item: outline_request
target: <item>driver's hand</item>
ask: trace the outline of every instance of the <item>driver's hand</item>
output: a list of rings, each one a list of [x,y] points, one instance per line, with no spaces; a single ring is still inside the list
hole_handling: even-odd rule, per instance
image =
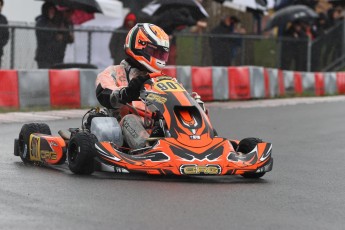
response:
[[[130,80],[128,87],[125,87],[121,89],[118,93],[118,97],[119,101],[126,103],[132,102],[134,100],[138,99],[140,95],[140,90],[145,81],[147,81],[151,77],[148,75],[144,76],[138,76]]]
[[[110,98],[110,103],[113,108],[119,108],[121,104],[125,104],[127,102],[123,102],[121,99],[121,97],[122,97],[120,93],[121,89],[116,89],[111,93]]]
[[[145,81],[146,81],[151,78],[150,77],[149,75],[144,75],[146,76],[138,76],[134,78],[131,79],[129,83],[127,88],[128,88],[132,91],[137,91],[139,92],[141,88]]]

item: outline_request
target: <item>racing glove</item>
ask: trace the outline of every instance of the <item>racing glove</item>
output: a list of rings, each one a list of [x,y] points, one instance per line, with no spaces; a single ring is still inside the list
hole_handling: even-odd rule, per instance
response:
[[[138,99],[138,98],[140,95],[140,91],[141,87],[145,81],[147,81],[151,77],[148,75],[145,76],[139,76],[132,79],[131,80],[128,85],[128,86],[121,89],[113,92],[111,97],[111,101],[115,99],[114,98],[115,96],[118,101],[118,102],[123,103],[123,104],[131,102],[134,100]]]

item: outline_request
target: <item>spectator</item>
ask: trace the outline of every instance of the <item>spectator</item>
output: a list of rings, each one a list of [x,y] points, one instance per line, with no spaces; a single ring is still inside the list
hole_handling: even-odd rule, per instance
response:
[[[54,51],[53,58],[54,56],[54,61],[53,65],[63,63],[64,61],[65,52],[67,47],[67,44],[70,44],[74,42],[74,38],[73,27],[72,18],[73,10],[66,8],[58,7],[58,10],[55,17],[54,18],[54,23],[55,25],[58,29],[56,33],[56,39],[54,45]]]
[[[244,33],[243,29],[238,29],[238,25],[240,21],[237,17],[233,16],[225,16],[218,25],[209,32],[213,35],[210,38],[210,46],[212,54],[212,61],[214,66],[228,66],[232,65],[232,61],[236,54],[236,49],[239,44],[238,38],[234,38],[225,35],[232,35],[237,32]]]
[[[330,8],[327,13],[328,14],[328,18],[327,27],[330,28],[334,26],[340,22],[344,18],[343,11],[342,7],[340,6],[335,6],[337,7]]]
[[[118,64],[119,62],[127,57],[125,53],[126,52],[123,52],[124,48],[123,44],[124,44],[127,34],[130,29],[136,25],[137,21],[136,15],[133,13],[128,13],[125,18],[123,24],[120,28],[116,29],[112,35],[110,40],[109,47],[110,52],[111,56],[114,61],[114,65]]]
[[[315,38],[321,36],[325,34],[327,29],[327,15],[324,13],[319,13],[319,17],[316,20],[312,27],[312,31],[313,35]]]
[[[327,56],[327,36],[325,37],[326,32],[327,28],[327,18],[326,14],[322,13],[319,13],[319,16],[314,23],[311,28],[311,31],[315,39],[312,47],[311,64],[311,71],[321,71],[323,65],[324,66],[326,62],[326,61],[323,57]]]
[[[70,31],[66,31],[66,29],[70,28],[72,24],[68,21],[68,17],[70,14],[70,12],[64,12],[58,11],[54,4],[47,2],[42,5],[41,11],[42,9],[41,15],[36,18],[36,30],[37,46],[35,59],[37,62],[39,68],[49,68],[56,64],[62,63],[64,58],[66,46],[68,43],[72,43],[74,40],[73,35]]]
[[[283,37],[287,39],[283,41],[282,48],[282,55],[281,68],[285,70],[289,70],[293,69],[297,71],[305,71],[307,66],[306,67],[307,46],[308,36],[306,32],[302,21],[297,20],[292,22],[290,26],[283,32]]]
[[[4,46],[8,43],[9,37],[9,32],[8,28],[4,27],[0,27],[0,69],[1,67],[1,59],[3,55],[3,50]],[[1,13],[4,3],[4,1],[2,0],[0,0],[0,25],[7,25],[8,23],[6,17],[3,15]]]
[[[337,6],[333,8],[331,8],[328,12],[328,18],[327,29],[331,32],[334,39],[332,42],[327,43],[327,49],[328,51],[324,57],[324,62],[333,62],[342,56],[342,51],[341,47],[343,46],[342,39],[340,39],[343,35],[343,31],[339,28],[339,24],[343,19],[344,18],[343,13],[343,9],[341,6]],[[333,29],[332,28],[336,27],[336,29],[331,30]]]
[[[43,28],[51,29],[55,28],[54,22],[54,18],[56,14],[57,10],[53,4],[47,2],[42,5],[41,11],[41,15],[36,18],[36,33],[37,45],[35,59],[37,62],[39,68],[49,68],[54,62],[51,53],[53,51],[52,46],[53,42],[55,39],[55,31],[49,30],[44,30]]]

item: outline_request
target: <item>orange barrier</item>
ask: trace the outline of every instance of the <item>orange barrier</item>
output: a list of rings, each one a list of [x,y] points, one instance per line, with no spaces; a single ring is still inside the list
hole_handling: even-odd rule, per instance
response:
[[[19,102],[18,81],[18,74],[16,70],[0,70],[0,106],[3,107],[13,107],[18,108],[19,106]]]
[[[50,70],[49,73],[50,100],[51,106],[54,107],[70,107],[75,108],[80,107],[81,103],[80,94],[80,87],[79,70]]]

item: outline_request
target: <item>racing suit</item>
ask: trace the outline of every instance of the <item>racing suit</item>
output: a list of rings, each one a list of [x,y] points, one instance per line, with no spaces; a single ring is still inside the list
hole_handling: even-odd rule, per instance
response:
[[[140,88],[136,88],[136,92],[127,90],[126,98],[121,97],[121,91],[127,89],[131,86],[131,80],[141,78],[148,75],[148,72],[137,68],[130,64],[130,60],[127,59],[122,61],[119,65],[113,65],[108,67],[97,76],[96,81],[96,96],[100,104],[112,111],[114,116],[119,120],[122,128],[124,139],[131,149],[135,149],[145,147],[146,143],[146,139],[150,136],[143,126],[143,121],[138,115],[128,114],[128,110],[124,103],[137,99],[139,95]]]

